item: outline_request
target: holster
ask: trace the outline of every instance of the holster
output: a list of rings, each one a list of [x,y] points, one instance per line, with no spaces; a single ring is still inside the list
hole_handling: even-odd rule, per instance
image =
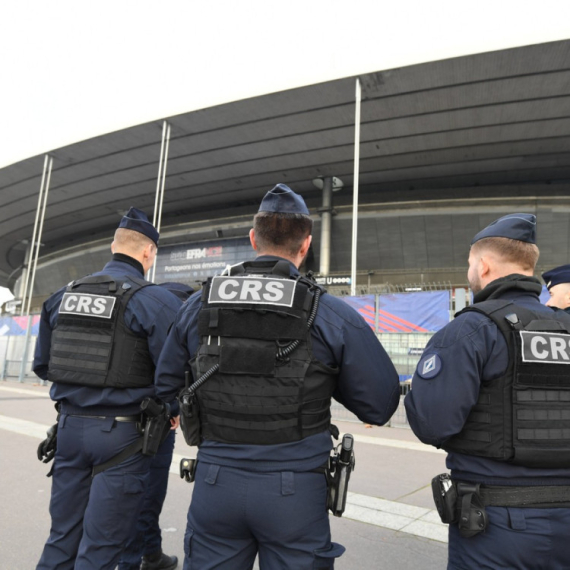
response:
[[[186,442],[190,446],[198,446],[201,441],[201,430],[199,414],[199,407],[196,394],[186,388],[179,394],[180,412],[180,427]]]
[[[47,430],[47,437],[39,445],[37,449],[37,458],[44,463],[48,463],[54,459],[57,448],[57,437],[58,425],[60,417],[60,405],[59,402],[55,404],[55,408],[58,413],[56,423]],[[55,461],[46,476],[51,477],[53,473]]]
[[[488,522],[487,515],[479,492],[480,484],[470,484],[461,482],[456,484],[458,500],[458,525],[461,536],[468,538],[476,535],[485,530]]]
[[[329,465],[326,474],[328,486],[327,507],[334,516],[341,517],[345,509],[348,490],[348,485],[351,473],[355,466],[354,443],[353,435],[345,434],[341,444],[339,445],[340,451],[337,449],[334,455],[329,458]]]
[[[148,456],[154,456],[157,452],[161,444],[166,438],[170,430],[170,405],[150,398],[146,398],[141,404],[141,409],[145,416],[145,420],[143,432],[142,454]]]
[[[180,472],[180,477],[184,479],[189,483],[194,482],[197,465],[197,459],[193,458],[181,458],[179,470]]]
[[[450,524],[457,523],[461,536],[468,538],[484,531],[487,526],[488,521],[483,501],[480,494],[480,485],[453,481],[448,474],[442,474],[432,478],[432,490],[436,507],[443,523]]]

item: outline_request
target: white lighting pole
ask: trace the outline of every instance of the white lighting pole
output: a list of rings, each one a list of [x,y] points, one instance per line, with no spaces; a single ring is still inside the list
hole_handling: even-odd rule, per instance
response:
[[[352,251],[351,276],[351,296],[356,296],[356,275],[357,253],[358,219],[358,201],[359,179],[359,157],[360,127],[361,88],[359,79],[356,80],[355,105],[355,138],[354,161],[353,205]]]
[[[159,233],[160,231],[165,184],[166,171],[169,149],[169,144],[171,128],[167,121],[164,121],[163,125],[158,174],[157,179],[157,183],[154,212],[153,217],[153,225]],[[149,271],[149,280],[154,283],[157,257],[156,256],[152,267]]]

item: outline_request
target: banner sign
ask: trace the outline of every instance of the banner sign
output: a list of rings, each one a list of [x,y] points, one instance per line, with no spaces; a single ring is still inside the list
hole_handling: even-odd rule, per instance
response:
[[[26,335],[28,320],[28,318],[32,319],[31,335],[37,335],[39,331],[39,327],[40,315],[32,315],[31,317],[0,317],[0,336],[22,336]]]
[[[189,284],[199,281],[204,281],[209,277],[221,273],[226,266],[254,259],[255,253],[250,244],[249,238],[230,239],[161,247],[157,258],[155,274],[155,282],[159,283],[171,281]]]
[[[449,313],[450,291],[427,291],[429,292],[403,293],[379,296],[378,319],[378,332],[397,332],[416,333],[438,331],[449,322]],[[374,294],[360,297],[341,297],[344,301],[358,311],[374,330],[376,321]]]

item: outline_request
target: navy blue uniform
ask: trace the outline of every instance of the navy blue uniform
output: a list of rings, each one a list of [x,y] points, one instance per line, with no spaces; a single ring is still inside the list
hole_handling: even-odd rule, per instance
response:
[[[233,444],[206,440],[200,445],[198,456],[199,462],[185,540],[185,568],[250,569],[258,549],[262,568],[331,568],[344,548],[331,542],[326,502],[326,487],[323,475],[312,471],[322,466],[328,459],[333,445],[329,430],[294,442],[272,445]],[[313,356],[326,365],[340,369],[334,397],[364,422],[381,425],[388,421],[399,403],[399,384],[396,370],[371,329],[359,315],[340,299],[325,294],[321,296],[318,312],[311,331]],[[184,385],[184,373],[191,368],[188,362],[196,353],[199,341],[197,320],[201,305],[201,295],[193,295],[178,313],[158,364],[156,382],[158,396],[171,403]],[[257,261],[280,260],[272,256],[259,256]],[[300,273],[290,264],[292,277]]]
[[[51,398],[61,404],[58,432],[57,451],[55,455],[50,510],[52,521],[51,531],[38,566],[42,569],[92,569],[115,568],[121,553],[122,547],[137,519],[148,475],[150,459],[139,453],[91,478],[92,466],[106,462],[140,437],[136,424],[132,422],[115,421],[114,417],[124,417],[140,413],[140,404],[145,397],[154,396],[154,386],[125,389],[88,387],[53,383],[50,392]],[[147,340],[152,361],[156,364],[169,328],[180,305],[180,301],[168,291],[156,286],[148,286],[137,291],[129,301],[123,317],[129,329]],[[33,367],[34,372],[42,379],[47,379],[52,331],[56,323],[60,304],[65,287],[50,297],[43,305]],[[117,278],[142,277],[143,269],[139,262],[123,254],[116,254],[98,275],[109,275]]]
[[[461,431],[471,410],[476,404],[482,382],[492,382],[506,371],[508,363],[507,343],[495,324],[484,314],[466,311],[432,337],[425,350],[412,381],[412,390],[406,397],[405,404],[409,422],[415,434],[425,443],[440,447],[451,437]],[[485,532],[470,538],[461,538],[457,525],[449,525],[449,569],[495,568],[540,569],[569,568],[567,537],[570,526],[570,508],[544,508],[486,507],[489,523]],[[536,485],[570,485],[570,467],[561,469],[543,469],[520,466],[487,458],[450,452],[446,459],[453,479],[500,486],[509,485],[531,486]],[[505,286],[491,298],[511,300],[517,306],[551,314],[553,310],[540,304],[537,292],[518,281],[518,285]],[[437,355],[429,367],[423,366],[433,355]]]
[[[162,539],[159,518],[167,492],[169,471],[171,466],[176,433],[172,429],[168,436],[159,448],[155,456],[151,458],[149,477],[141,511],[132,534],[124,549],[118,566],[118,570],[139,570],[142,556],[162,551]]]
[[[175,433],[173,429],[166,439],[160,446],[156,454],[151,460],[148,484],[140,514],[133,532],[124,549],[117,570],[140,570],[142,555],[150,555],[162,551],[162,539],[159,521],[168,486],[168,480],[175,442]],[[169,282],[158,284],[175,295],[183,302],[195,291],[192,287],[176,282]]]

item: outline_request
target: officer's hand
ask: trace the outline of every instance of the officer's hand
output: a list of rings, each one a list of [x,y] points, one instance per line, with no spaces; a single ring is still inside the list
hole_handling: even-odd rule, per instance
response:
[[[175,416],[177,417],[171,417],[170,420],[171,426],[171,430],[174,430],[178,428],[180,424],[180,416]]]

